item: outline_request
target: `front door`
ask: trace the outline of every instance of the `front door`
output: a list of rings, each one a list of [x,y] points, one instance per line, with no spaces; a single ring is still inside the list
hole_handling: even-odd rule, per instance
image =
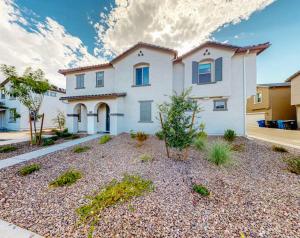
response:
[[[110,130],[110,109],[108,105],[106,105],[106,132],[109,132]]]

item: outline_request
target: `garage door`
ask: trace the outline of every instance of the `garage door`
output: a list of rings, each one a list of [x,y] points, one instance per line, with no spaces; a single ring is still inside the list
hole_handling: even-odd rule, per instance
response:
[[[258,125],[257,121],[260,120],[265,120],[265,112],[260,112],[256,113],[247,113],[246,116],[246,125],[249,126],[254,127],[258,127]]]

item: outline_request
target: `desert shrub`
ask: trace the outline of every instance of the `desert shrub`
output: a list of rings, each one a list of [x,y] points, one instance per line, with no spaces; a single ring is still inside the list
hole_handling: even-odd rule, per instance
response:
[[[57,131],[55,132],[58,137],[65,138],[70,137],[72,134],[68,132],[68,129],[67,128],[62,131]]]
[[[292,158],[289,158],[287,161],[287,166],[289,171],[298,175],[300,175],[300,157],[296,157]]]
[[[243,143],[239,143],[241,144],[235,144],[231,145],[231,149],[232,151],[241,152],[245,151],[245,144]]]
[[[46,146],[47,146],[55,144],[54,140],[50,138],[46,138],[44,139],[43,140],[43,144],[41,145]]]
[[[198,184],[194,184],[193,186],[193,190],[199,194],[203,196],[209,196],[210,194],[209,190],[204,186],[199,184],[198,186]]]
[[[73,150],[74,153],[80,153],[85,152],[91,148],[87,146],[76,146]]]
[[[287,153],[288,152],[287,149],[281,146],[273,145],[272,148],[273,151],[283,153]]]
[[[206,139],[203,137],[198,137],[194,140],[193,144],[196,149],[200,151],[204,150],[206,146]]]
[[[148,162],[153,161],[153,157],[151,157],[151,156],[147,154],[144,154],[140,156],[141,163],[142,162]]]
[[[130,136],[133,140],[136,136],[136,133],[132,130],[130,130]]]
[[[30,164],[32,165],[23,166],[23,167],[19,169],[19,174],[23,176],[29,175],[30,174],[36,171],[40,170],[41,166],[38,164]]]
[[[55,136],[48,137],[51,139],[55,141],[59,139],[59,137],[55,135]]]
[[[79,179],[82,177],[81,172],[76,170],[68,170],[58,177],[53,181],[49,185],[55,187],[68,186],[74,183]]]
[[[164,136],[163,131],[159,131],[155,133],[156,137],[160,140],[163,140],[164,138]]]
[[[224,134],[224,139],[227,141],[231,142],[235,140],[236,136],[236,135],[235,131],[231,129],[227,129]]]
[[[202,122],[199,126],[199,130],[200,130],[197,135],[197,137],[207,138],[207,133],[205,131],[205,123]]]
[[[71,134],[70,132],[70,136],[66,137],[65,138],[65,139],[72,140],[80,138],[81,137],[77,134]]]
[[[214,142],[209,149],[209,151],[208,160],[213,163],[217,165],[222,165],[227,163],[231,161],[231,149],[229,145],[228,144],[221,141],[217,141],[219,142]]]
[[[148,135],[145,133],[140,131],[136,133],[136,137],[135,137],[138,142],[141,143],[143,143],[146,139],[147,141]]]
[[[80,207],[76,210],[82,223],[91,225],[90,226],[88,237],[92,237],[92,233],[94,228],[94,224],[99,220],[100,215],[103,210],[109,207],[126,202],[135,197],[141,196],[145,193],[153,190],[153,185],[152,181],[143,179],[139,176],[133,175],[125,175],[121,181],[113,180],[105,187],[99,191],[100,192],[93,197],[90,197],[90,202],[87,204]]]
[[[0,149],[0,153],[6,153],[11,152],[17,150],[17,147],[10,145],[3,145],[5,146],[1,146]]]
[[[111,136],[109,135],[105,135],[101,137],[99,141],[99,144],[104,144],[111,140]]]

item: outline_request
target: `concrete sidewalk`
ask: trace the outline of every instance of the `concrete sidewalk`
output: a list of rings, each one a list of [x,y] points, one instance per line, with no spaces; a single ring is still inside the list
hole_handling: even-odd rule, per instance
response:
[[[102,134],[94,134],[96,135],[92,135],[78,139],[59,144],[51,146],[38,150],[23,154],[17,156],[2,160],[0,160],[0,169],[2,169],[13,165],[43,156],[47,154],[51,153],[71,147],[78,144],[92,140],[98,138],[99,138],[104,135]]]
[[[287,130],[271,128],[263,128],[251,126],[247,126],[247,135],[248,137],[257,139],[269,142],[271,143],[278,144],[285,146],[292,147],[290,148],[300,149],[300,130]]]
[[[32,232],[19,227],[13,224],[0,220],[0,237],[3,238],[41,238],[43,237],[39,235]]]

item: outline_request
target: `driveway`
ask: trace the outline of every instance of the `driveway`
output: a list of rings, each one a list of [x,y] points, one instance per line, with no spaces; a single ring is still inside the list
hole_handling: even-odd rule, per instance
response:
[[[286,130],[270,128],[263,128],[252,126],[248,126],[247,129],[247,135],[252,138],[258,139],[278,144],[295,148],[300,149],[300,130]]]

